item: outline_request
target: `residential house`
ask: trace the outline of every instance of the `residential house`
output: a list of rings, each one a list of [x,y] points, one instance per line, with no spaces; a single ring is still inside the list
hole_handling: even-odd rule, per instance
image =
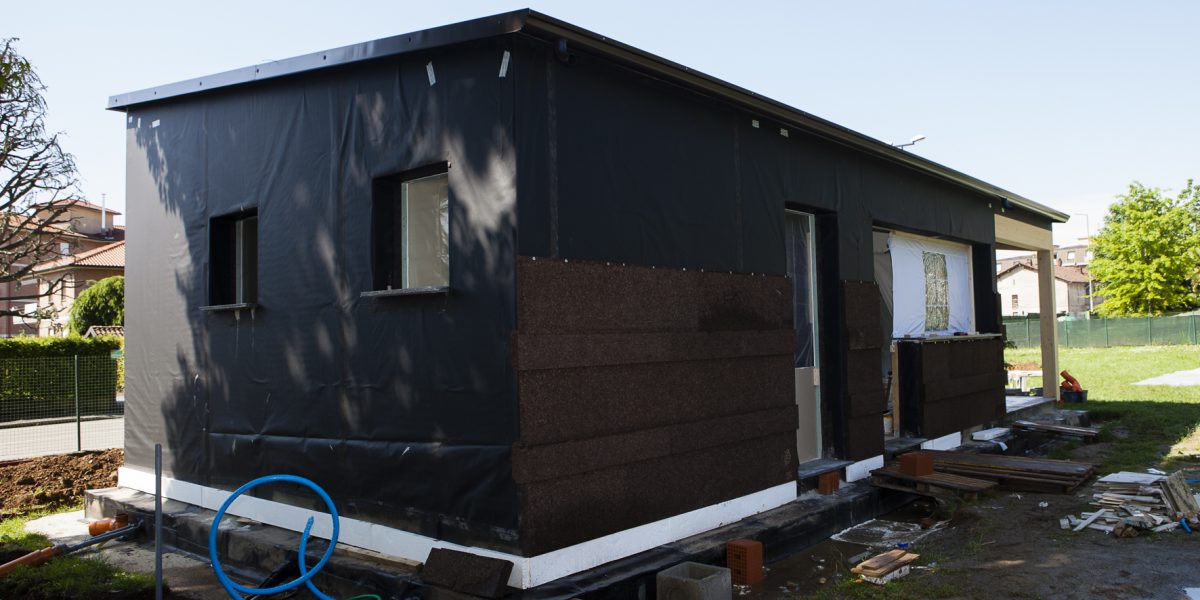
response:
[[[37,313],[46,316],[38,320],[38,336],[63,336],[69,333],[67,326],[72,305],[80,293],[104,278],[123,275],[125,270],[125,241],[121,240],[49,261],[34,268],[34,273],[39,282],[41,295],[38,299]]]
[[[86,286],[86,279],[78,279],[68,270],[57,270],[52,273],[43,271],[40,275],[32,274],[18,281],[0,283],[0,291],[4,308],[18,311],[28,316],[13,315],[0,317],[0,337],[51,335],[61,335],[69,303],[66,298],[72,298]],[[58,241],[51,254],[41,257],[40,262],[60,264],[69,257],[124,240],[125,228],[114,223],[119,212],[81,200],[61,200],[35,207],[35,218],[46,220],[53,218],[56,222],[46,227],[46,235]],[[67,287],[55,285],[54,298],[43,297],[53,277],[66,276]],[[13,264],[14,269],[21,269],[26,264]],[[56,216],[53,211],[68,207]]]
[[[1002,315],[1006,317],[1021,316],[1040,313],[1038,268],[1024,262],[1014,262],[1006,269],[997,274],[997,285],[1000,294]],[[1085,314],[1091,311],[1094,306],[1102,302],[1102,298],[1090,298],[1092,282],[1085,266],[1058,266],[1054,268],[1055,280],[1055,315]]]
[[[312,478],[331,494],[342,517],[342,542],[420,561],[435,547],[451,547],[512,561],[511,586],[529,588],[794,501],[798,479],[830,468],[855,481],[882,464],[889,404],[884,365],[894,358],[910,418],[901,420],[911,443],[945,448],[1005,414],[1002,328],[994,262],[997,249],[1051,252],[1050,226],[1068,215],[836,124],[534,11],[524,10],[111,97],[108,108],[126,113],[128,204],[139,235],[130,240],[126,335],[138,351],[127,358],[126,459],[120,486],[153,491],[154,445],[161,442],[166,497],[208,507],[226,491],[265,474],[290,473]],[[230,512],[288,528],[281,504],[309,505],[289,489],[264,489]],[[1056,373],[1053,325],[1042,338],[1045,369]],[[1040,302],[1052,307],[1054,286],[1047,285]]]
[[[1084,314],[1092,311],[1104,301],[1102,296],[1090,297],[1095,285],[1087,266],[1093,258],[1093,251],[1083,238],[1084,244],[1055,246],[1052,255],[1057,290],[1055,315]],[[1002,314],[1007,317],[1041,313],[1038,298],[1037,255],[1030,253],[997,259],[996,268],[1001,297]]]

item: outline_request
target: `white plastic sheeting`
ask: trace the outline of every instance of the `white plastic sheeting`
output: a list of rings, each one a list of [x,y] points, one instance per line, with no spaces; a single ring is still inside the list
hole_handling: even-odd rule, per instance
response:
[[[888,241],[892,265],[893,285],[893,337],[943,335],[955,332],[971,332],[974,328],[972,309],[970,258],[970,248],[965,245],[934,239],[892,233]],[[945,329],[931,330],[926,329],[927,294],[924,256],[926,252],[945,255],[949,313],[949,327]]]

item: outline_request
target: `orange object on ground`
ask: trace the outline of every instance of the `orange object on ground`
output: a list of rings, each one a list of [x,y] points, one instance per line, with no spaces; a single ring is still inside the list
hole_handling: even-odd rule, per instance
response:
[[[933,460],[931,455],[921,452],[910,452],[900,456],[900,469],[902,473],[912,476],[926,476],[933,474]]]
[[[89,523],[88,527],[89,535],[95,536],[116,529],[125,527],[129,524],[128,515],[124,513],[120,513],[112,517],[105,518]]]
[[[4,577],[10,572],[18,567],[24,565],[31,566],[36,566],[46,562],[63,551],[65,547],[60,545],[56,545],[31,552],[2,565],[0,565],[0,577]]]
[[[739,539],[727,543],[727,566],[730,570],[732,583],[738,585],[754,585],[761,582],[763,578],[763,546],[761,542],[748,539]]]
[[[1063,370],[1060,374],[1064,380],[1060,387],[1066,389],[1077,392],[1082,392],[1083,389],[1077,379],[1072,376],[1067,370]]]

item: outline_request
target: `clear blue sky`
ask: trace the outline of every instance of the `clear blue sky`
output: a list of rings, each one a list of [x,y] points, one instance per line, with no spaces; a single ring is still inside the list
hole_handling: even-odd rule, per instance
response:
[[[1134,180],[1165,188],[1180,189],[1188,177],[1200,178],[1200,2],[919,1],[839,2],[605,2],[545,1],[528,6],[774,98],[882,140],[903,141],[918,133],[929,136],[912,151],[1067,212],[1088,214],[1095,230],[1112,198]],[[124,135],[121,115],[103,110],[108,96],[257,63],[521,8],[525,5],[476,0],[438,3],[408,2],[213,1],[201,2],[22,2],[6,8],[0,35],[20,37],[19,50],[33,62],[48,87],[49,126],[66,133],[65,146],[77,157],[86,198],[124,210]],[[1069,241],[1084,234],[1082,217],[1056,230],[1056,240]]]

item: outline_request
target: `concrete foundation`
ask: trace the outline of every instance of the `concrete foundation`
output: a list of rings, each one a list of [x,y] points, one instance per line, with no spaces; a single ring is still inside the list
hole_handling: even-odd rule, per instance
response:
[[[509,598],[612,600],[656,596],[656,573],[685,561],[724,566],[727,541],[738,539],[753,539],[763,543],[766,563],[778,561],[823,541],[832,534],[887,513],[910,502],[914,495],[873,488],[864,482],[846,485],[833,494],[822,496],[812,492],[775,509],[687,538],[523,591],[513,590]],[[324,591],[340,598],[373,591],[394,598],[419,598],[425,586],[419,575],[419,565],[340,545],[338,551],[314,581]],[[231,516],[223,521],[218,538],[223,562],[248,576],[248,580],[260,579],[287,560],[294,561],[300,538],[298,533]],[[214,512],[173,500],[164,502],[164,544],[196,555],[207,556],[207,538]],[[87,491],[87,516],[94,519],[125,511],[135,518],[153,515],[153,495],[122,488]],[[310,554],[315,556],[324,551],[324,540],[310,539]]]

